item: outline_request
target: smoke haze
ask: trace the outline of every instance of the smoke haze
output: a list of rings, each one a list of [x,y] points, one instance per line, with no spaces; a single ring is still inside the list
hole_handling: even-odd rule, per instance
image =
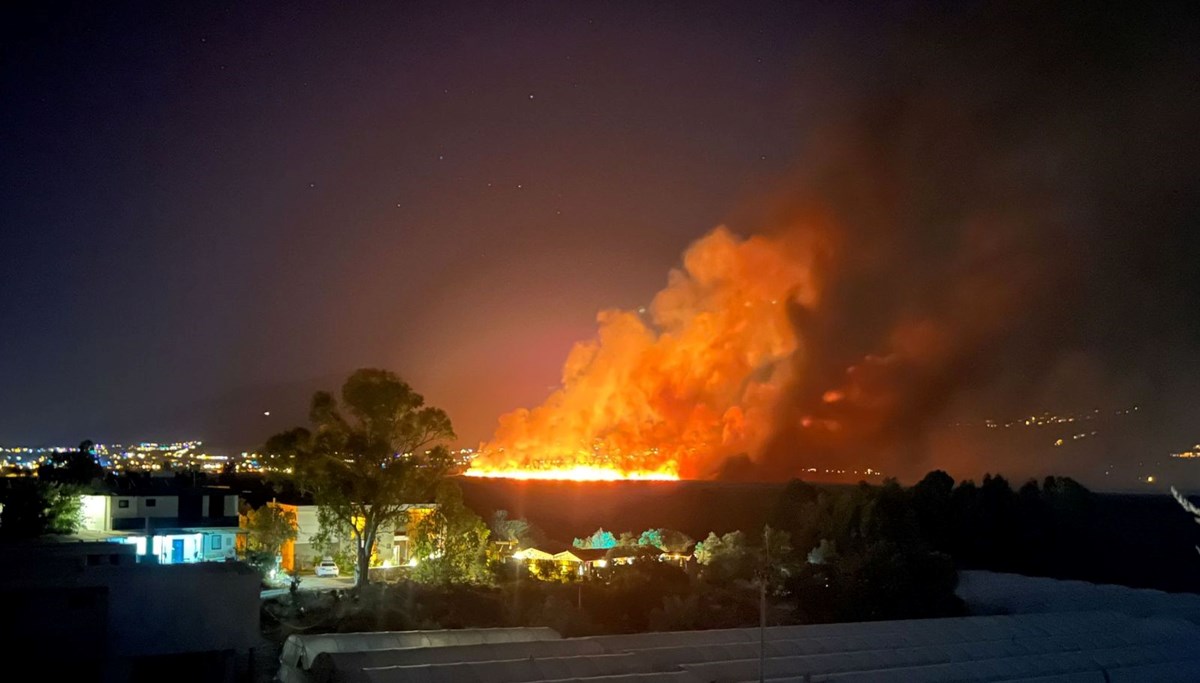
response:
[[[483,462],[503,468],[617,456],[617,469],[667,471],[687,477],[778,478],[798,475],[806,468],[865,468],[910,476],[933,466],[972,473],[983,469],[1038,470],[1034,463],[998,454],[996,445],[949,427],[967,419],[1116,410],[1165,398],[1170,372],[1145,344],[1157,334],[1162,345],[1195,349],[1196,316],[1190,312],[1195,267],[1180,256],[1195,253],[1195,235],[1185,228],[1195,207],[1191,181],[1197,145],[1190,123],[1200,119],[1194,69],[1180,68],[1194,50],[1157,17],[1112,15],[1096,20],[1032,10],[987,10],[948,18],[926,17],[884,47],[869,73],[843,65],[815,68],[806,87],[825,122],[814,127],[794,175],[734,216],[731,230],[721,227],[691,246],[646,315],[624,310],[601,313],[598,339],[576,346],[563,370],[563,388],[540,407],[504,416]],[[1043,455],[1054,438],[999,448]]]

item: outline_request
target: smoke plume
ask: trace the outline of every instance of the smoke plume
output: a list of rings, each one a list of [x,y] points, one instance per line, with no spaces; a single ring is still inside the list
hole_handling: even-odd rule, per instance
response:
[[[1181,43],[1147,41],[1141,30],[1151,26],[1172,35],[1160,16],[1108,17],[1092,23],[1046,11],[989,11],[926,20],[897,31],[865,67],[815,74],[800,86],[826,115],[810,120],[797,171],[776,192],[693,244],[646,311],[604,311],[596,339],[577,345],[565,363],[561,388],[537,408],[506,414],[476,465],[483,471],[593,466],[622,472],[692,477],[777,478],[797,475],[806,467],[869,467],[899,474],[923,460],[938,429],[956,412],[1006,411],[1029,415],[1021,401],[1044,393],[1040,383],[1064,358],[1085,356],[1119,376],[1132,371],[1128,356],[1142,352],[1125,326],[1156,332],[1166,314],[1186,309],[1190,291],[1171,266],[1182,253],[1195,253],[1194,237],[1177,231],[1187,215],[1195,137],[1186,133],[1199,110],[1192,69],[1180,68]],[[1154,291],[1157,316],[1150,320],[1136,297]]]

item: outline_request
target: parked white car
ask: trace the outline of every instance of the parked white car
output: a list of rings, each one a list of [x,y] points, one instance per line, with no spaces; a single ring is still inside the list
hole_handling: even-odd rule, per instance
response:
[[[329,558],[325,558],[315,566],[315,575],[319,577],[339,577],[339,570],[335,562]]]

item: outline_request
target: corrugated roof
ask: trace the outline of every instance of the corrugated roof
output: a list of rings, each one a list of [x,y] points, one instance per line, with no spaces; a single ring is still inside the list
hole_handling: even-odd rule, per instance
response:
[[[966,591],[996,610],[1011,605],[1025,612],[956,618],[794,626],[651,633],[545,640],[537,629],[487,629],[470,632],[411,632],[338,636],[305,636],[286,647],[280,680],[322,683],[522,683],[536,681],[596,683],[729,683],[758,680],[760,637],[765,644],[765,675],[773,681],[907,682],[969,680],[981,681],[1020,680],[1041,683],[1130,683],[1134,681],[1200,681],[1200,630],[1193,607],[1200,596],[1170,596],[1164,593],[1022,577],[968,575]],[[492,632],[490,644],[464,645],[455,643],[484,642],[482,632]],[[1092,603],[1106,606],[1105,610],[1081,610]],[[317,667],[306,654],[319,650]],[[1045,611],[1045,606],[1066,607],[1066,611]]]

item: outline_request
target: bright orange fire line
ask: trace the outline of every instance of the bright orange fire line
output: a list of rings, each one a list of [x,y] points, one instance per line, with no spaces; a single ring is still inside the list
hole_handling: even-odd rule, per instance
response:
[[[542,469],[519,469],[473,468],[465,472],[466,476],[489,478],[504,478],[522,480],[604,481],[636,480],[641,481],[676,481],[680,478],[675,472],[644,470],[623,471],[610,468],[578,465],[570,467]]]

